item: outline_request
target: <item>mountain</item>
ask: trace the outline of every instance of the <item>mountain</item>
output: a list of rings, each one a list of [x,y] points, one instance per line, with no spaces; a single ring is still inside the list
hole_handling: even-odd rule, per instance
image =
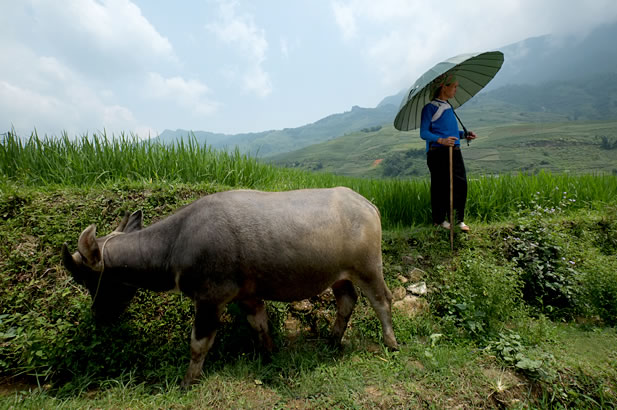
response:
[[[617,71],[568,80],[550,81],[538,84],[509,85],[477,95],[457,111],[467,127],[483,137],[473,143],[465,155],[469,172],[475,174],[490,174],[517,171],[533,172],[542,169],[558,172],[617,172]],[[407,132],[398,131],[389,123],[379,129],[354,133],[326,142],[305,147],[299,150],[273,156],[267,159],[277,165],[351,176],[382,177],[405,177],[422,176],[428,174],[424,151],[425,143],[419,137],[418,130]]]
[[[505,55],[504,65],[494,80],[479,94],[458,110],[464,115],[467,127],[514,122],[522,122],[612,119],[615,112],[614,88],[616,83],[614,77],[617,70],[617,48],[613,44],[617,34],[617,23],[598,27],[586,36],[561,37],[548,35],[529,39],[501,48]],[[316,122],[299,127],[253,133],[229,135],[201,131],[175,130],[165,130],[157,139],[168,144],[193,134],[199,143],[205,142],[219,149],[238,147],[241,151],[264,157],[269,157],[327,141],[359,131],[386,126],[392,123],[406,90],[402,90],[395,95],[385,97],[375,108],[352,107],[350,111],[331,115]]]
[[[534,173],[544,170],[556,173],[586,174],[593,173],[617,173],[617,120],[609,121],[572,121],[499,124],[473,128],[479,137],[468,146],[464,142],[462,148],[468,175],[490,175],[521,172]],[[419,136],[418,130],[402,133],[389,124],[376,131],[354,133],[326,142],[309,146],[293,152],[280,154],[267,159],[275,165],[348,176],[380,178],[385,177],[423,177],[428,175],[425,152],[425,143]]]
[[[505,55],[504,65],[494,80],[489,83],[485,90],[490,91],[507,85],[518,84],[536,85],[550,81],[561,80],[591,76],[617,70],[617,48],[614,43],[617,38],[617,24],[610,24],[597,27],[587,35],[573,35],[565,36],[549,35],[527,39],[504,47],[500,49]]]
[[[458,114],[468,127],[474,127],[495,124],[526,122],[585,121],[603,121],[617,119],[617,66],[614,72],[609,72],[564,80],[553,80],[538,84],[529,84],[509,85],[479,94],[457,110]]]
[[[193,132],[186,130],[179,130],[173,131],[165,130],[157,139],[164,143],[170,143],[193,134],[199,143],[206,142],[215,148],[224,149],[234,147],[238,147],[241,151],[264,157],[283,152],[287,152],[310,145],[332,139],[353,132],[380,126],[391,121],[399,106],[384,105],[374,108],[363,108],[355,105],[350,111],[328,116],[314,123],[295,128],[288,128],[281,130],[274,130],[257,133],[238,134],[232,135],[218,134],[200,131]]]

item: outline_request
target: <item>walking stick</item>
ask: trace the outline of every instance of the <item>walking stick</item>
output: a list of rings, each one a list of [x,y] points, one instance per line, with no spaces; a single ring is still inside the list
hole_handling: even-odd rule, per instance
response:
[[[453,204],[453,147],[449,145],[449,164],[450,186],[450,235],[451,251],[453,251],[454,233],[454,227]]]

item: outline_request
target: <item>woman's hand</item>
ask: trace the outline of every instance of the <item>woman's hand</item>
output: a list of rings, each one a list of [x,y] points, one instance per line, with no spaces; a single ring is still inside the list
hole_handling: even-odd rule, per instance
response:
[[[436,141],[440,144],[444,146],[454,146],[457,140],[457,138],[453,136],[449,136],[451,137],[444,138],[440,138]]]
[[[469,131],[466,137],[467,140],[472,140],[477,138],[477,136],[473,131]]]

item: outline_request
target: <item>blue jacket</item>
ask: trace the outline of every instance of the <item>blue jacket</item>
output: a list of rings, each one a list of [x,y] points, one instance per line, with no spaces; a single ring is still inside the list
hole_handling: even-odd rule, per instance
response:
[[[424,106],[421,114],[420,137],[426,141],[426,151],[428,151],[430,146],[443,146],[437,143],[438,139],[453,136],[458,137],[455,146],[460,146],[460,139],[465,138],[463,131],[459,131],[457,119],[450,104],[441,100],[435,99],[428,104]]]

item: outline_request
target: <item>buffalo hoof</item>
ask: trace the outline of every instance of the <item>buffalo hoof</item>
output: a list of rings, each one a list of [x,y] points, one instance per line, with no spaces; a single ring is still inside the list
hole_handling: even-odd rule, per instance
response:
[[[393,343],[395,344],[388,344],[386,345],[389,351],[399,351],[400,349],[397,343]]]
[[[192,385],[196,384],[196,380],[191,379],[187,380],[186,377],[180,384],[180,388],[184,390],[185,390],[189,389]]]

